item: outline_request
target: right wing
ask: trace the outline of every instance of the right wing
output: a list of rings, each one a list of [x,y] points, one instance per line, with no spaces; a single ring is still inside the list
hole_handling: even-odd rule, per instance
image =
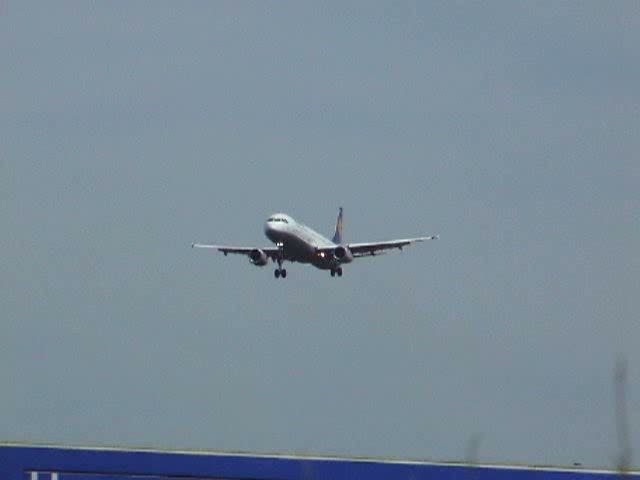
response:
[[[273,259],[277,259],[279,252],[279,248],[270,247],[266,248],[250,247],[244,247],[228,246],[205,244],[194,243],[191,248],[196,248],[213,249],[222,252],[225,256],[229,254],[241,254],[249,256],[253,251],[259,250],[265,253],[269,258]]]
[[[402,250],[403,247],[419,242],[439,239],[439,235],[434,235],[432,236],[420,237],[378,242],[356,243],[352,243],[347,245],[354,257],[371,256],[379,255],[390,249],[397,249]]]

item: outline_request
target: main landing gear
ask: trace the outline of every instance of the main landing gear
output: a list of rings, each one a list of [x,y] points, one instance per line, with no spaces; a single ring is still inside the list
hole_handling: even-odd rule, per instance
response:
[[[275,270],[274,273],[275,278],[281,278],[279,277],[286,278],[287,274],[287,273],[286,269],[280,268],[279,268]]]
[[[332,268],[330,271],[331,277],[335,277],[337,273],[338,277],[341,277],[343,273],[343,272],[341,267],[338,267],[334,269]]]

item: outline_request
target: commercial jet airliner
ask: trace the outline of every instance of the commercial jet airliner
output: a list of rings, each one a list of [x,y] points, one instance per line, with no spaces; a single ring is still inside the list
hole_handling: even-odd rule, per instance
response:
[[[438,239],[438,235],[377,242],[357,243],[344,243],[342,238],[343,224],[343,209],[340,207],[334,235],[330,240],[307,226],[297,222],[291,217],[283,213],[273,214],[266,221],[264,228],[265,235],[277,246],[265,248],[228,246],[194,243],[191,247],[215,249],[227,255],[230,253],[247,255],[252,264],[258,266],[266,266],[269,259],[279,264],[274,272],[275,278],[286,278],[287,270],[282,267],[284,261],[296,262],[310,264],[319,269],[329,270],[332,277],[343,275],[342,265],[352,262],[356,258],[381,254],[390,249],[399,249],[417,242]]]

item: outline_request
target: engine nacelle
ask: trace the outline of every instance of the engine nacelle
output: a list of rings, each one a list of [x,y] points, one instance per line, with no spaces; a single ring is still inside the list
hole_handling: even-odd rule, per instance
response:
[[[334,249],[333,255],[335,259],[340,263],[349,263],[353,261],[353,255],[348,247],[340,245]]]
[[[250,261],[253,265],[259,266],[263,266],[267,265],[268,261],[268,257],[266,253],[262,250],[258,249],[254,249],[249,253],[249,257]]]

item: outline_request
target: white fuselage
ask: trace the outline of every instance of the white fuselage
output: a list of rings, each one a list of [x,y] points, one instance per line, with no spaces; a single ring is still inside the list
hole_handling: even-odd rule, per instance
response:
[[[335,257],[325,251],[319,253],[318,249],[334,248],[339,246],[304,224],[298,223],[290,216],[283,214],[276,214],[269,217],[265,223],[264,230],[266,236],[277,245],[282,247],[284,259],[290,261],[311,264],[321,269],[329,269],[336,268],[339,264]]]

